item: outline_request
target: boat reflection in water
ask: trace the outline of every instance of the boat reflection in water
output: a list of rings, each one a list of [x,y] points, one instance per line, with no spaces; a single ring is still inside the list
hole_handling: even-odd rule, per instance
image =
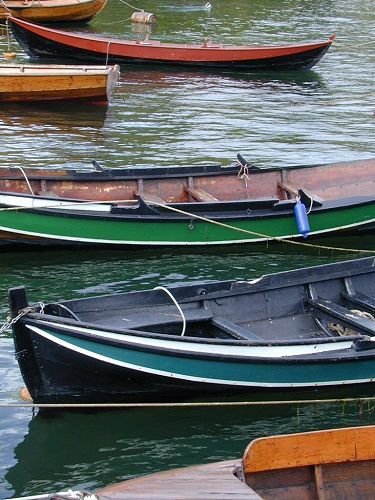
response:
[[[105,486],[143,475],[172,468],[240,457],[249,441],[258,437],[336,427],[369,424],[373,419],[373,412],[366,412],[360,417],[361,406],[357,403],[337,404],[287,406],[245,407],[172,408],[120,410],[87,412],[55,412],[50,410],[38,414],[30,420],[26,435],[14,448],[15,464],[9,467],[4,477],[7,491],[15,496],[49,493],[70,488],[94,491]],[[18,410],[11,417],[18,420],[25,417],[25,410]]]

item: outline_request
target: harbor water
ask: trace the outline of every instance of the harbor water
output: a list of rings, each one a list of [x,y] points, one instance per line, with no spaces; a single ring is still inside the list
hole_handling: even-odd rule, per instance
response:
[[[84,105],[0,105],[1,166],[90,167],[92,159],[107,167],[230,164],[239,153],[259,167],[324,163],[373,157],[375,153],[375,17],[372,0],[256,0],[214,0],[210,11],[205,10],[205,1],[147,0],[132,5],[156,15],[155,25],[132,24],[130,18],[134,10],[121,0],[110,0],[104,10],[87,25],[64,25],[64,29],[101,33],[120,38],[152,37],[167,42],[200,43],[206,38],[228,44],[280,44],[325,39],[335,32],[337,39],[318,65],[309,71],[255,73],[240,71],[172,68],[122,65],[119,83],[108,107]],[[315,405],[219,407],[181,407],[80,411],[34,411],[30,408],[10,406],[20,402],[19,390],[24,386],[15,358],[11,332],[0,338],[0,499],[54,492],[70,488],[93,491],[108,484],[160,470],[239,457],[250,440],[264,435],[374,423],[375,416],[372,404],[342,403]],[[358,257],[355,252],[301,250],[287,244],[250,246],[201,250],[128,250],[0,249],[0,319],[4,322],[8,312],[7,289],[14,286],[26,285],[30,301],[51,301],[205,280],[250,279],[264,274]],[[0,38],[0,56],[5,52],[17,52],[16,63],[29,63],[29,59],[3,28]],[[351,248],[375,249],[374,236],[331,240],[330,245]],[[337,389],[329,397],[340,398],[347,394]],[[299,394],[284,394],[287,399],[298,399]]]

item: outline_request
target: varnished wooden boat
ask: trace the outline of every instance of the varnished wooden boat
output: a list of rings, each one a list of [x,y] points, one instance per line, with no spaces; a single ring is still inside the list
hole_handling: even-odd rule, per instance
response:
[[[241,460],[229,460],[205,465],[182,468],[141,477],[103,488],[96,492],[99,498],[125,499],[140,498],[154,500],[165,498],[193,499],[235,498],[239,500],[298,500],[349,499],[367,500],[374,497],[375,485],[375,426],[356,427],[325,430],[258,438],[252,441],[246,449]]]
[[[334,35],[324,41],[275,46],[234,46],[219,44],[207,40],[202,45],[166,43],[151,39],[139,40],[119,40],[87,34],[68,32],[34,24],[15,18],[9,18],[9,24],[15,37],[24,50],[30,55],[36,57],[53,57],[75,59],[105,63],[109,62],[127,63],[145,63],[210,67],[220,67],[255,70],[260,69],[274,70],[309,69],[317,63],[333,43]]]
[[[155,246],[199,246],[253,243],[275,239],[292,239],[305,237],[373,231],[375,221],[375,191],[374,187],[375,159],[324,165],[261,169],[252,168],[240,155],[241,161],[229,167],[211,166],[156,168],[137,168],[94,171],[64,171],[21,169],[0,169],[0,242],[10,244],[75,245]],[[304,209],[302,220],[298,209]]]
[[[100,103],[108,101],[113,91],[120,74],[118,65],[112,66],[48,65],[2,65],[0,67],[0,102],[37,102],[67,100],[80,100]]]
[[[5,21],[10,15],[18,18],[35,22],[44,22],[48,23],[59,22],[77,21],[87,22],[99,13],[105,6],[108,0],[2,0],[0,4],[0,21]]]
[[[20,318],[12,324],[17,361],[27,388],[35,403],[68,403],[184,401],[194,397],[216,397],[220,395],[239,395],[253,391],[291,391],[360,386],[370,388],[375,381],[375,258],[371,257],[268,275],[249,281],[228,281],[156,288],[152,290],[122,293],[38,305],[30,309],[24,286],[9,290],[12,318]]]

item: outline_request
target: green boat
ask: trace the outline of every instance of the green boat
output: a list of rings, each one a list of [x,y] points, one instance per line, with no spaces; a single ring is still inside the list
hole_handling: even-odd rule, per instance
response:
[[[153,246],[201,246],[255,243],[272,239],[293,239],[369,231],[375,227],[375,160],[368,160],[316,166],[291,167],[287,169],[255,169],[239,156],[238,169],[213,166],[195,169],[134,169],[121,174],[94,172],[86,178],[78,175],[70,183],[66,176],[59,179],[53,177],[44,179],[44,191],[36,192],[36,182],[31,178],[16,177],[2,184],[13,186],[14,191],[0,191],[0,242],[17,244],[68,245],[104,245],[148,247]],[[87,199],[63,197],[69,186],[69,194],[87,192]],[[109,200],[108,191],[117,196]],[[48,181],[54,189],[45,189]],[[25,192],[29,187],[33,193]]]

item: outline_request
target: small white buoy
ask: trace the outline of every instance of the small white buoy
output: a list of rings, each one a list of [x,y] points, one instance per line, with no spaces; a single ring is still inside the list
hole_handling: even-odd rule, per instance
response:
[[[142,11],[137,11],[139,12],[134,12],[131,17],[131,21],[134,22],[146,24],[152,24],[156,23],[156,17],[154,14]]]
[[[208,1],[205,5],[205,10],[210,11],[212,7],[211,3],[209,2]]]

